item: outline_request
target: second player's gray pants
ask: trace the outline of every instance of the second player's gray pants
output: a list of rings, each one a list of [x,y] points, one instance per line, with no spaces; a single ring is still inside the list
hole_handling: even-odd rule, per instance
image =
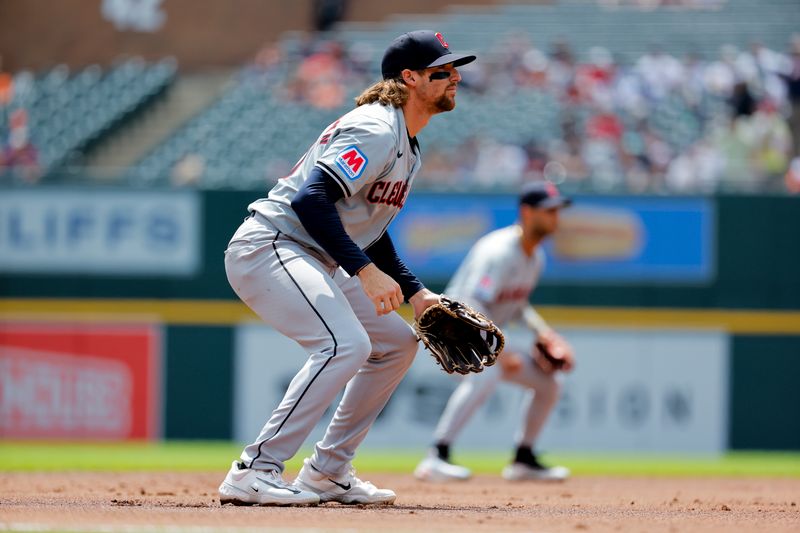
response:
[[[465,376],[450,397],[437,425],[434,435],[435,442],[450,444],[454,441],[478,409],[491,395],[500,381],[505,381],[517,384],[527,389],[523,402],[523,416],[515,437],[516,444],[532,446],[539,434],[550,413],[558,401],[561,386],[554,375],[545,373],[536,365],[530,356],[519,354],[523,362],[522,367],[513,373],[505,373],[499,363],[487,368],[482,372]]]
[[[311,461],[316,469],[334,477],[348,470],[356,449],[412,363],[417,350],[417,340],[412,328],[396,313],[378,316],[372,303],[365,294],[357,277],[350,277],[341,269],[328,266],[298,243],[285,238],[259,215],[245,221],[234,236],[226,252],[225,263],[228,279],[237,295],[269,325],[299,343],[308,352],[308,360],[291,382],[281,402],[271,415],[255,441],[244,449],[241,458],[249,468],[283,470],[285,461],[293,457],[342,388],[347,387],[323,438],[316,446]],[[270,347],[264,346],[265,356],[279,357],[283,354],[268,354]]]

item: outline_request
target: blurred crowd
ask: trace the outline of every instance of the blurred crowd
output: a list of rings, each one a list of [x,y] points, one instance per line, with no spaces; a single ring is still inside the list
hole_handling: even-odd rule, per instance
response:
[[[480,171],[483,151],[496,154],[499,150],[513,156],[504,158],[515,162],[516,169],[502,177],[506,180],[522,181],[543,176],[592,189],[623,189],[633,191],[700,192],[730,189],[750,191],[777,190],[785,187],[786,172],[792,159],[800,154],[800,36],[793,39],[788,54],[771,50],[756,42],[746,51],[726,44],[716,57],[703,57],[695,52],[679,58],[663,52],[657,45],[637,58],[615,57],[602,47],[593,47],[582,61],[577,59],[566,42],[554,43],[547,54],[535,46],[523,35],[514,35],[500,46],[492,59],[464,72],[466,87],[488,97],[508,99],[511,113],[516,92],[532,88],[550,95],[560,108],[561,126],[557,136],[543,141],[532,139],[513,148],[484,140],[466,148],[456,158],[475,154],[476,180],[491,183],[496,179]],[[445,166],[460,164],[445,153],[439,159]]]
[[[712,9],[717,9],[724,5],[727,0],[597,0],[597,4],[606,7],[632,7],[644,10],[652,10],[664,7],[672,8],[693,9],[701,9],[705,10]]]
[[[508,101],[508,114],[515,114],[514,97],[531,90],[547,95],[549,104],[557,108],[560,121],[549,138],[531,138],[511,142],[477,131],[458,146],[440,146],[435,139],[426,139],[424,172],[419,179],[429,186],[510,186],[545,177],[576,189],[645,192],[778,191],[799,189],[795,170],[800,164],[792,159],[800,156],[800,33],[793,38],[786,51],[772,50],[755,41],[745,50],[726,44],[712,57],[693,52],[679,58],[664,52],[656,45],[638,57],[616,56],[603,47],[594,47],[583,57],[576,57],[567,41],[552,42],[546,52],[522,34],[509,34],[477,62],[462,69],[462,92],[471,96],[470,107],[481,100]],[[288,58],[277,45],[264,48],[244,76],[259,78],[284,99],[324,109],[346,108],[354,91],[374,81],[375,52],[359,45],[349,50],[336,41],[317,38],[306,41]],[[539,119],[523,115],[519,121]]]
[[[38,151],[30,139],[27,110],[11,105],[15,93],[29,90],[32,83],[30,72],[20,73],[16,76],[3,70],[2,56],[0,56],[0,127],[0,173],[0,183],[6,174],[15,181],[34,182],[40,177],[38,157]]]
[[[772,50],[755,41],[743,49],[728,44],[712,55],[690,53],[678,58],[654,45],[639,55],[615,55],[598,45],[578,57],[566,39],[540,46],[523,33],[510,33],[481,55],[481,60],[461,69],[462,112],[454,114],[454,124],[466,125],[470,135],[461,135],[455,144],[441,142],[446,135],[437,134],[423,139],[424,167],[418,183],[433,188],[470,187],[517,187],[522,182],[547,178],[572,190],[665,193],[708,193],[716,191],[767,192],[800,192],[800,34],[794,35],[785,50]],[[354,95],[377,79],[376,65],[381,52],[363,44],[349,47],[318,32],[293,46],[266,45],[240,73],[241,80],[257,80],[273,98],[330,112],[349,110]],[[37,147],[30,142],[27,111],[7,106],[15,89],[15,76],[3,71],[0,62],[0,174],[14,173],[17,181],[35,181],[39,175]],[[518,123],[541,121],[544,135],[511,138],[490,134],[481,120],[469,120],[481,105],[494,104],[493,116]],[[540,113],[521,113],[515,104],[532,93],[542,96],[538,107],[556,117],[555,124],[546,123]],[[273,166],[292,165],[290,160]]]

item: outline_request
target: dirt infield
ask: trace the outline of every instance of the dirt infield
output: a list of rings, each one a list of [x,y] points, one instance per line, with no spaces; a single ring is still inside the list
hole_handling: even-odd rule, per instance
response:
[[[800,479],[770,479],[730,478],[722,479],[577,477],[563,483],[508,483],[498,477],[480,476],[466,483],[439,485],[419,483],[407,475],[385,475],[363,476],[382,486],[393,488],[399,495],[394,507],[370,507],[327,504],[312,508],[220,507],[215,491],[224,473],[4,473],[0,475],[0,529],[21,529],[109,531],[153,530],[167,526],[195,528],[253,529],[277,529],[283,531],[416,531],[525,531],[548,532],[603,531],[800,531]]]

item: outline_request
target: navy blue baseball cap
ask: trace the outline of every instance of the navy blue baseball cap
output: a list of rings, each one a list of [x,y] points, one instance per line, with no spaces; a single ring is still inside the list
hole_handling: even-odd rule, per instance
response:
[[[547,209],[558,207],[566,207],[572,204],[572,200],[561,195],[556,186],[552,182],[546,181],[537,181],[528,183],[523,187],[519,197],[519,203],[528,205],[536,208]]]
[[[403,69],[420,70],[452,63],[456,67],[470,63],[476,59],[475,55],[452,52],[441,33],[428,30],[419,30],[402,34],[393,40],[385,52],[381,64],[383,79],[391,79],[399,76]]]

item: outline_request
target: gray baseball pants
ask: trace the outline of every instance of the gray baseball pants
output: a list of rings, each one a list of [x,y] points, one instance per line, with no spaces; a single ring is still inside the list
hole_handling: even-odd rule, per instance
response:
[[[242,450],[241,458],[249,468],[284,470],[285,461],[293,457],[342,388],[347,387],[322,440],[316,444],[311,460],[314,467],[325,474],[336,476],[347,471],[359,445],[412,363],[417,350],[417,339],[411,327],[396,313],[378,316],[372,303],[364,292],[358,278],[349,276],[339,267],[328,265],[311,250],[287,238],[259,214],[245,220],[233,237],[225,254],[225,266],[229,282],[236,293],[266,324],[299,343],[308,353],[307,361],[291,382],[282,400],[269,418],[255,441]],[[283,354],[269,354],[269,346],[264,346],[265,356],[280,358]]]

